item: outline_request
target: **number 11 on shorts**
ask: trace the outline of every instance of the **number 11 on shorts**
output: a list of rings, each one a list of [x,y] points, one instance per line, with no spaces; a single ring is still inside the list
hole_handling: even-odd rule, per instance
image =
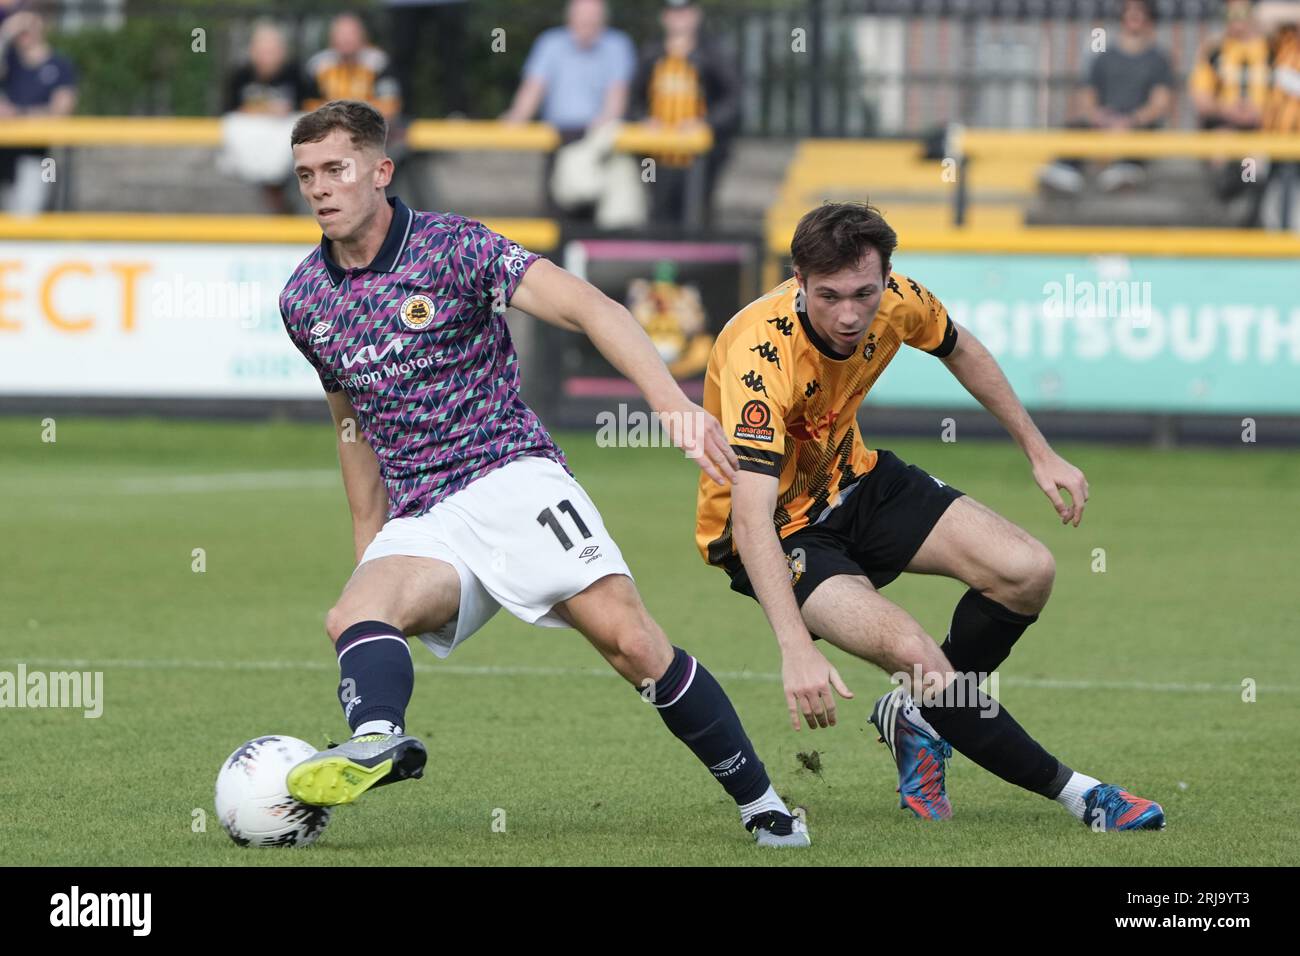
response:
[[[538,523],[549,528],[553,531],[564,550],[568,552],[573,546],[573,542],[549,506],[541,511],[537,517]],[[558,502],[557,510],[567,513],[584,539],[591,538],[591,533],[569,499]]]

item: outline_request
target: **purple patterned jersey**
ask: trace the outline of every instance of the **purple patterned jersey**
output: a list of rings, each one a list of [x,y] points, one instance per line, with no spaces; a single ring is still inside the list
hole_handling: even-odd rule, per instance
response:
[[[520,399],[518,363],[505,319],[505,309],[525,271],[538,257],[473,220],[458,215],[412,211],[398,199],[388,199],[393,211],[392,225],[375,259],[365,268],[342,269],[331,258],[326,240],[297,267],[279,298],[282,319],[291,340],[316,369],[327,392],[345,391],[355,408],[362,433],[375,452],[389,497],[389,518],[418,515],[486,473],[520,456],[545,456],[568,468],[564,457],[535,414]]]

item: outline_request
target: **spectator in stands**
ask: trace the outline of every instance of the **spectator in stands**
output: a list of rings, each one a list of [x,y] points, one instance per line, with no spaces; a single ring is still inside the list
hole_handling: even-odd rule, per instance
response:
[[[1232,131],[1256,130],[1260,126],[1268,95],[1270,79],[1270,51],[1268,41],[1255,19],[1251,0],[1230,0],[1225,9],[1226,24],[1224,33],[1207,41],[1198,52],[1196,63],[1189,78],[1189,89],[1201,129]],[[1229,199],[1245,187],[1239,163],[1216,160],[1211,165],[1217,190],[1222,198]]]
[[[392,124],[397,120],[402,104],[400,87],[385,52],[369,44],[366,27],[355,14],[340,14],[331,22],[329,47],[313,56],[307,61],[303,109],[310,112],[329,101],[343,99],[363,101],[374,107]]]
[[[1122,10],[1120,34],[1092,60],[1082,95],[1081,120],[1071,123],[1071,127],[1119,131],[1156,129],[1163,124],[1172,107],[1173,74],[1169,59],[1156,45],[1154,8],[1152,0],[1125,0]],[[1137,160],[1120,160],[1105,167],[1098,175],[1097,184],[1107,192],[1142,183],[1145,178],[1145,166]],[[1041,177],[1044,184],[1062,191],[1076,193],[1081,191],[1085,182],[1079,160],[1062,160],[1046,168]]]
[[[1263,112],[1262,127],[1265,132],[1300,136],[1300,2],[1261,4],[1260,13],[1275,30],[1272,39],[1272,86]],[[1269,229],[1287,228],[1300,233],[1300,162],[1286,161],[1271,164],[1260,212],[1262,224]]]
[[[24,4],[26,0],[0,0],[0,25],[10,15],[20,10]]]
[[[252,116],[286,117],[296,113],[303,97],[302,80],[299,66],[290,58],[285,34],[273,23],[264,20],[255,23],[249,44],[246,62],[235,69],[228,79],[224,105],[224,113]],[[291,168],[268,182],[264,173],[241,177],[257,183],[261,189],[268,210],[276,215],[291,212],[286,186],[292,181]],[[280,134],[273,125],[240,124],[238,133],[230,133],[226,144],[228,155],[264,149],[261,139]],[[233,162],[235,174],[239,175],[240,163]]]
[[[557,129],[563,147],[584,138],[588,133],[625,116],[629,85],[636,63],[635,49],[627,34],[607,26],[607,12],[604,0],[569,0],[566,9],[566,26],[547,29],[536,39],[525,63],[523,80],[502,120],[511,123],[527,122],[537,116]],[[553,199],[550,188],[557,157],[553,152],[544,164],[544,190],[552,216],[565,213]],[[596,209],[592,206],[566,210],[574,219],[590,219]]]
[[[454,116],[465,116],[468,110],[465,81],[465,37],[467,28],[468,0],[384,0],[389,10],[390,44],[396,76],[401,88],[407,92],[408,100],[414,99],[416,89],[414,74],[417,62],[431,57],[435,68],[436,88],[442,112]],[[407,112],[414,114],[417,104],[411,103]]]
[[[28,10],[9,13],[0,24],[0,60],[4,65],[3,83],[0,89],[0,117],[29,116],[59,117],[71,115],[76,105],[77,83],[75,68],[68,59],[54,52],[46,41],[45,24],[41,14]],[[29,215],[39,212],[49,204],[53,184],[45,180],[43,164],[49,150],[40,146],[0,150],[0,189],[8,189],[4,207],[11,213]]]
[[[702,10],[693,0],[667,0],[660,17],[665,37],[644,52],[631,85],[629,118],[683,131],[703,126],[712,130],[713,147],[698,160],[689,154],[673,153],[655,155],[656,177],[651,186],[651,216],[656,223],[684,224],[687,217],[687,177],[694,161],[704,163],[703,210],[706,217],[717,174],[727,155],[739,121],[739,86],[737,74],[719,50],[701,34]]]
[[[508,122],[527,122],[539,114],[541,120],[558,128],[565,143],[582,137],[587,130],[622,117],[626,111],[628,88],[635,66],[635,49],[627,34],[607,26],[604,0],[569,0],[566,10],[566,26],[547,29],[535,41],[525,63],[523,80],[504,119]]]
[[[1300,3],[1269,3],[1269,13],[1276,29],[1272,39],[1272,84],[1263,110],[1262,123],[1264,131],[1276,133],[1300,133]]]
[[[281,29],[269,21],[262,20],[254,25],[247,52],[247,62],[236,68],[228,79],[224,111],[278,115],[287,115],[296,111],[303,98],[302,78],[297,64],[290,59],[286,38]]]

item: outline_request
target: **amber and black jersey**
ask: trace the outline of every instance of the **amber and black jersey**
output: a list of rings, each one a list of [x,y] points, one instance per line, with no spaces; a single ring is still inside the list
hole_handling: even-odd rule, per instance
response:
[[[1280,133],[1300,133],[1300,33],[1293,27],[1280,32],[1274,39],[1273,64],[1273,81],[1264,111],[1262,127],[1265,131]]]
[[[920,284],[896,272],[888,280],[876,315],[862,343],[851,356],[840,356],[815,332],[801,306],[798,284],[793,277],[741,310],[729,321],[714,344],[706,372],[704,408],[720,421],[743,470],[780,477],[774,525],[782,539],[808,525],[837,503],[843,490],[875,467],[877,455],[863,444],[855,417],[863,399],[904,343],[939,356],[949,355],[956,343],[956,330],[942,303]],[[730,488],[702,474],[697,499],[696,542],[702,556],[710,565],[733,566],[738,561],[732,536]]]
[[[391,120],[401,109],[401,90],[386,53],[374,47],[365,47],[354,57],[346,59],[327,47],[307,60],[303,110],[311,111],[332,100],[347,99],[365,101]]]
[[[1264,36],[1258,36],[1243,40],[1225,36],[1212,41],[1199,52],[1195,66],[1189,78],[1189,87],[1192,92],[1213,98],[1219,106],[1230,106],[1242,101],[1249,101],[1262,111],[1265,107],[1270,88],[1271,58],[1270,44]]]

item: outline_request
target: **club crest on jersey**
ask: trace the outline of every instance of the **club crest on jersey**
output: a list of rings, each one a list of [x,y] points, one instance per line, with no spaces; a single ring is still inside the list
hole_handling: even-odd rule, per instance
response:
[[[787,561],[789,569],[791,584],[792,586],[796,585],[807,569],[806,551],[802,548],[794,548],[787,556]]]
[[[417,331],[426,328],[432,320],[434,312],[433,301],[428,296],[421,294],[414,294],[409,296],[402,302],[399,312],[402,323],[406,328]]]
[[[874,332],[868,334],[863,350],[863,357],[865,361],[870,361],[875,353],[877,344]]]

